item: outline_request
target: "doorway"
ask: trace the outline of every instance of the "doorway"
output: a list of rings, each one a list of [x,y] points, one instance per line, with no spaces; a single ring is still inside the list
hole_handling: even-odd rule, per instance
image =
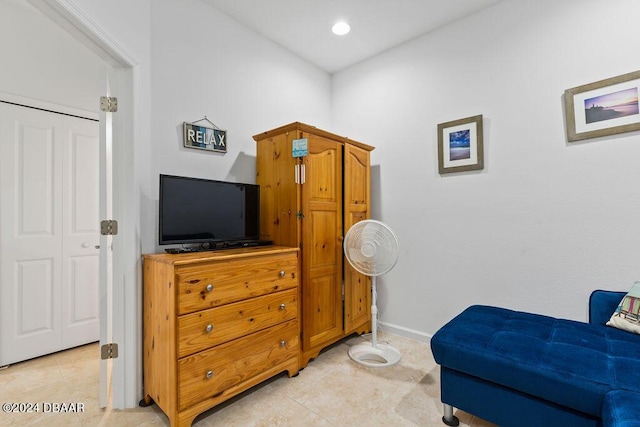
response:
[[[135,59],[113,42],[113,38],[106,32],[72,0],[0,0],[0,8],[12,12],[0,15],[6,35],[3,53],[15,60],[7,60],[0,74],[0,91],[36,99],[44,99],[73,106],[84,105],[79,107],[99,114],[101,146],[107,130],[114,141],[109,153],[114,158],[113,181],[108,184],[113,195],[113,215],[102,219],[118,219],[120,235],[113,237],[113,247],[104,243],[112,238],[101,239],[101,257],[107,249],[113,260],[113,268],[101,269],[100,312],[101,344],[119,343],[119,354],[117,359],[99,361],[102,371],[113,365],[110,384],[101,383],[101,397],[109,384],[113,389],[113,409],[122,409],[136,406],[142,393],[142,376],[139,359],[141,353],[140,320],[137,315],[140,300],[140,252],[136,225],[139,221],[139,198],[134,161],[134,141],[141,137],[134,138],[134,130],[139,133],[140,127],[133,119],[137,103],[133,100],[138,86],[135,76],[139,70]],[[66,47],[72,45],[71,50],[89,49],[105,68],[91,74],[96,80],[90,81],[82,80],[76,71],[59,73],[60,59],[70,57]],[[44,54],[63,53],[51,61],[45,61],[34,52],[39,43],[34,36],[41,34],[40,25],[59,35],[61,31],[65,36],[46,39]],[[119,109],[118,113],[98,113],[98,98],[103,95],[118,96]],[[33,6],[40,15],[28,12],[30,21],[11,24],[25,4]],[[97,87],[100,93],[83,98],[75,96],[76,88]],[[108,273],[113,277],[113,288],[106,290],[103,286],[102,276]],[[75,60],[72,65],[82,68],[84,60]],[[58,79],[47,76],[58,70]],[[101,191],[108,183],[101,181]],[[60,101],[60,95],[71,100]],[[28,80],[35,75],[37,80]],[[70,90],[65,85],[72,84]]]
[[[99,121],[87,112],[84,117],[62,113],[63,107],[52,106],[50,110],[2,101],[0,108],[0,204],[3,208],[0,222],[0,367],[95,341],[99,339],[99,183]]]

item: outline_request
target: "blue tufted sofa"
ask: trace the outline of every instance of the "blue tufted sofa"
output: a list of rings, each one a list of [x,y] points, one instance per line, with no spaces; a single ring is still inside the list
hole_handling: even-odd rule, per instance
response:
[[[589,323],[566,320],[489,306],[471,306],[441,328],[431,339],[431,347],[435,360],[441,367],[441,399],[444,405],[443,421],[448,425],[458,425],[458,420],[453,414],[454,406],[500,426],[536,427],[545,426],[640,427],[640,336],[604,325],[624,296],[625,292],[593,291],[589,303]]]

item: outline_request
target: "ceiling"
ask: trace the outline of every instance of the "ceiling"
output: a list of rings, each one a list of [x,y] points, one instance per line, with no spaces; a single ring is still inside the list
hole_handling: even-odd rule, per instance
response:
[[[202,0],[253,30],[329,73],[334,73],[410,40],[497,3],[501,0]],[[330,29],[337,20],[345,20],[351,27],[351,32],[344,36],[335,36]]]

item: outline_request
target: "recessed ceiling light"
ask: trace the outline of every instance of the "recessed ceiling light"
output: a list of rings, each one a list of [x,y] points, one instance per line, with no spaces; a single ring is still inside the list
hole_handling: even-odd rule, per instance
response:
[[[333,33],[337,35],[344,35],[350,32],[350,26],[345,22],[337,22],[337,23],[333,25],[332,30]]]

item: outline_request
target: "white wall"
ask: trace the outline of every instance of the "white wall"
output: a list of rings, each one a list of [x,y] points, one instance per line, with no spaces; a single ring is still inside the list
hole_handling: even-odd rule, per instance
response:
[[[568,144],[565,135],[562,95],[565,89],[640,69],[638,22],[640,18],[640,4],[634,0],[623,0],[612,3],[595,0],[505,0],[495,6],[337,74],[333,78],[333,130],[374,145],[374,215],[393,226],[400,240],[402,254],[396,268],[379,281],[380,320],[428,336],[469,304],[491,304],[585,321],[588,295],[595,288],[626,290],[640,275],[640,222],[635,220],[640,208],[640,136],[638,132]],[[478,114],[484,115],[485,169],[478,172],[438,175],[437,124]]]
[[[114,0],[118,3],[95,0],[74,0],[82,10],[124,50],[136,59],[135,140],[135,160],[130,160],[136,170],[136,182],[132,183],[137,198],[131,205],[135,212],[139,201],[139,227],[135,231],[141,254],[163,251],[157,244],[158,174],[165,173],[255,183],[255,143],[250,136],[292,121],[303,121],[321,127],[330,125],[330,76],[270,42],[199,0],[164,0],[137,2]],[[205,115],[213,122],[227,131],[228,151],[225,155],[184,148],[182,140],[182,122],[202,119]]]
[[[0,51],[2,55],[0,70],[0,92],[93,112],[98,112],[100,91],[99,83],[100,71],[104,64],[102,60],[70,35],[30,6],[26,1],[0,0]]]
[[[147,252],[162,251],[157,244],[157,222],[158,174],[162,173],[241,182],[255,183],[255,143],[251,136],[294,121],[302,121],[318,127],[328,127],[330,123],[330,75],[305,62],[199,0],[176,1],[161,0],[152,2],[152,66],[151,91],[152,110],[151,133],[153,148],[149,154],[152,165],[151,177],[152,185],[145,211],[149,214],[143,245]],[[223,154],[185,148],[183,144],[182,123],[197,121],[205,116],[220,128],[227,130],[227,153]]]

